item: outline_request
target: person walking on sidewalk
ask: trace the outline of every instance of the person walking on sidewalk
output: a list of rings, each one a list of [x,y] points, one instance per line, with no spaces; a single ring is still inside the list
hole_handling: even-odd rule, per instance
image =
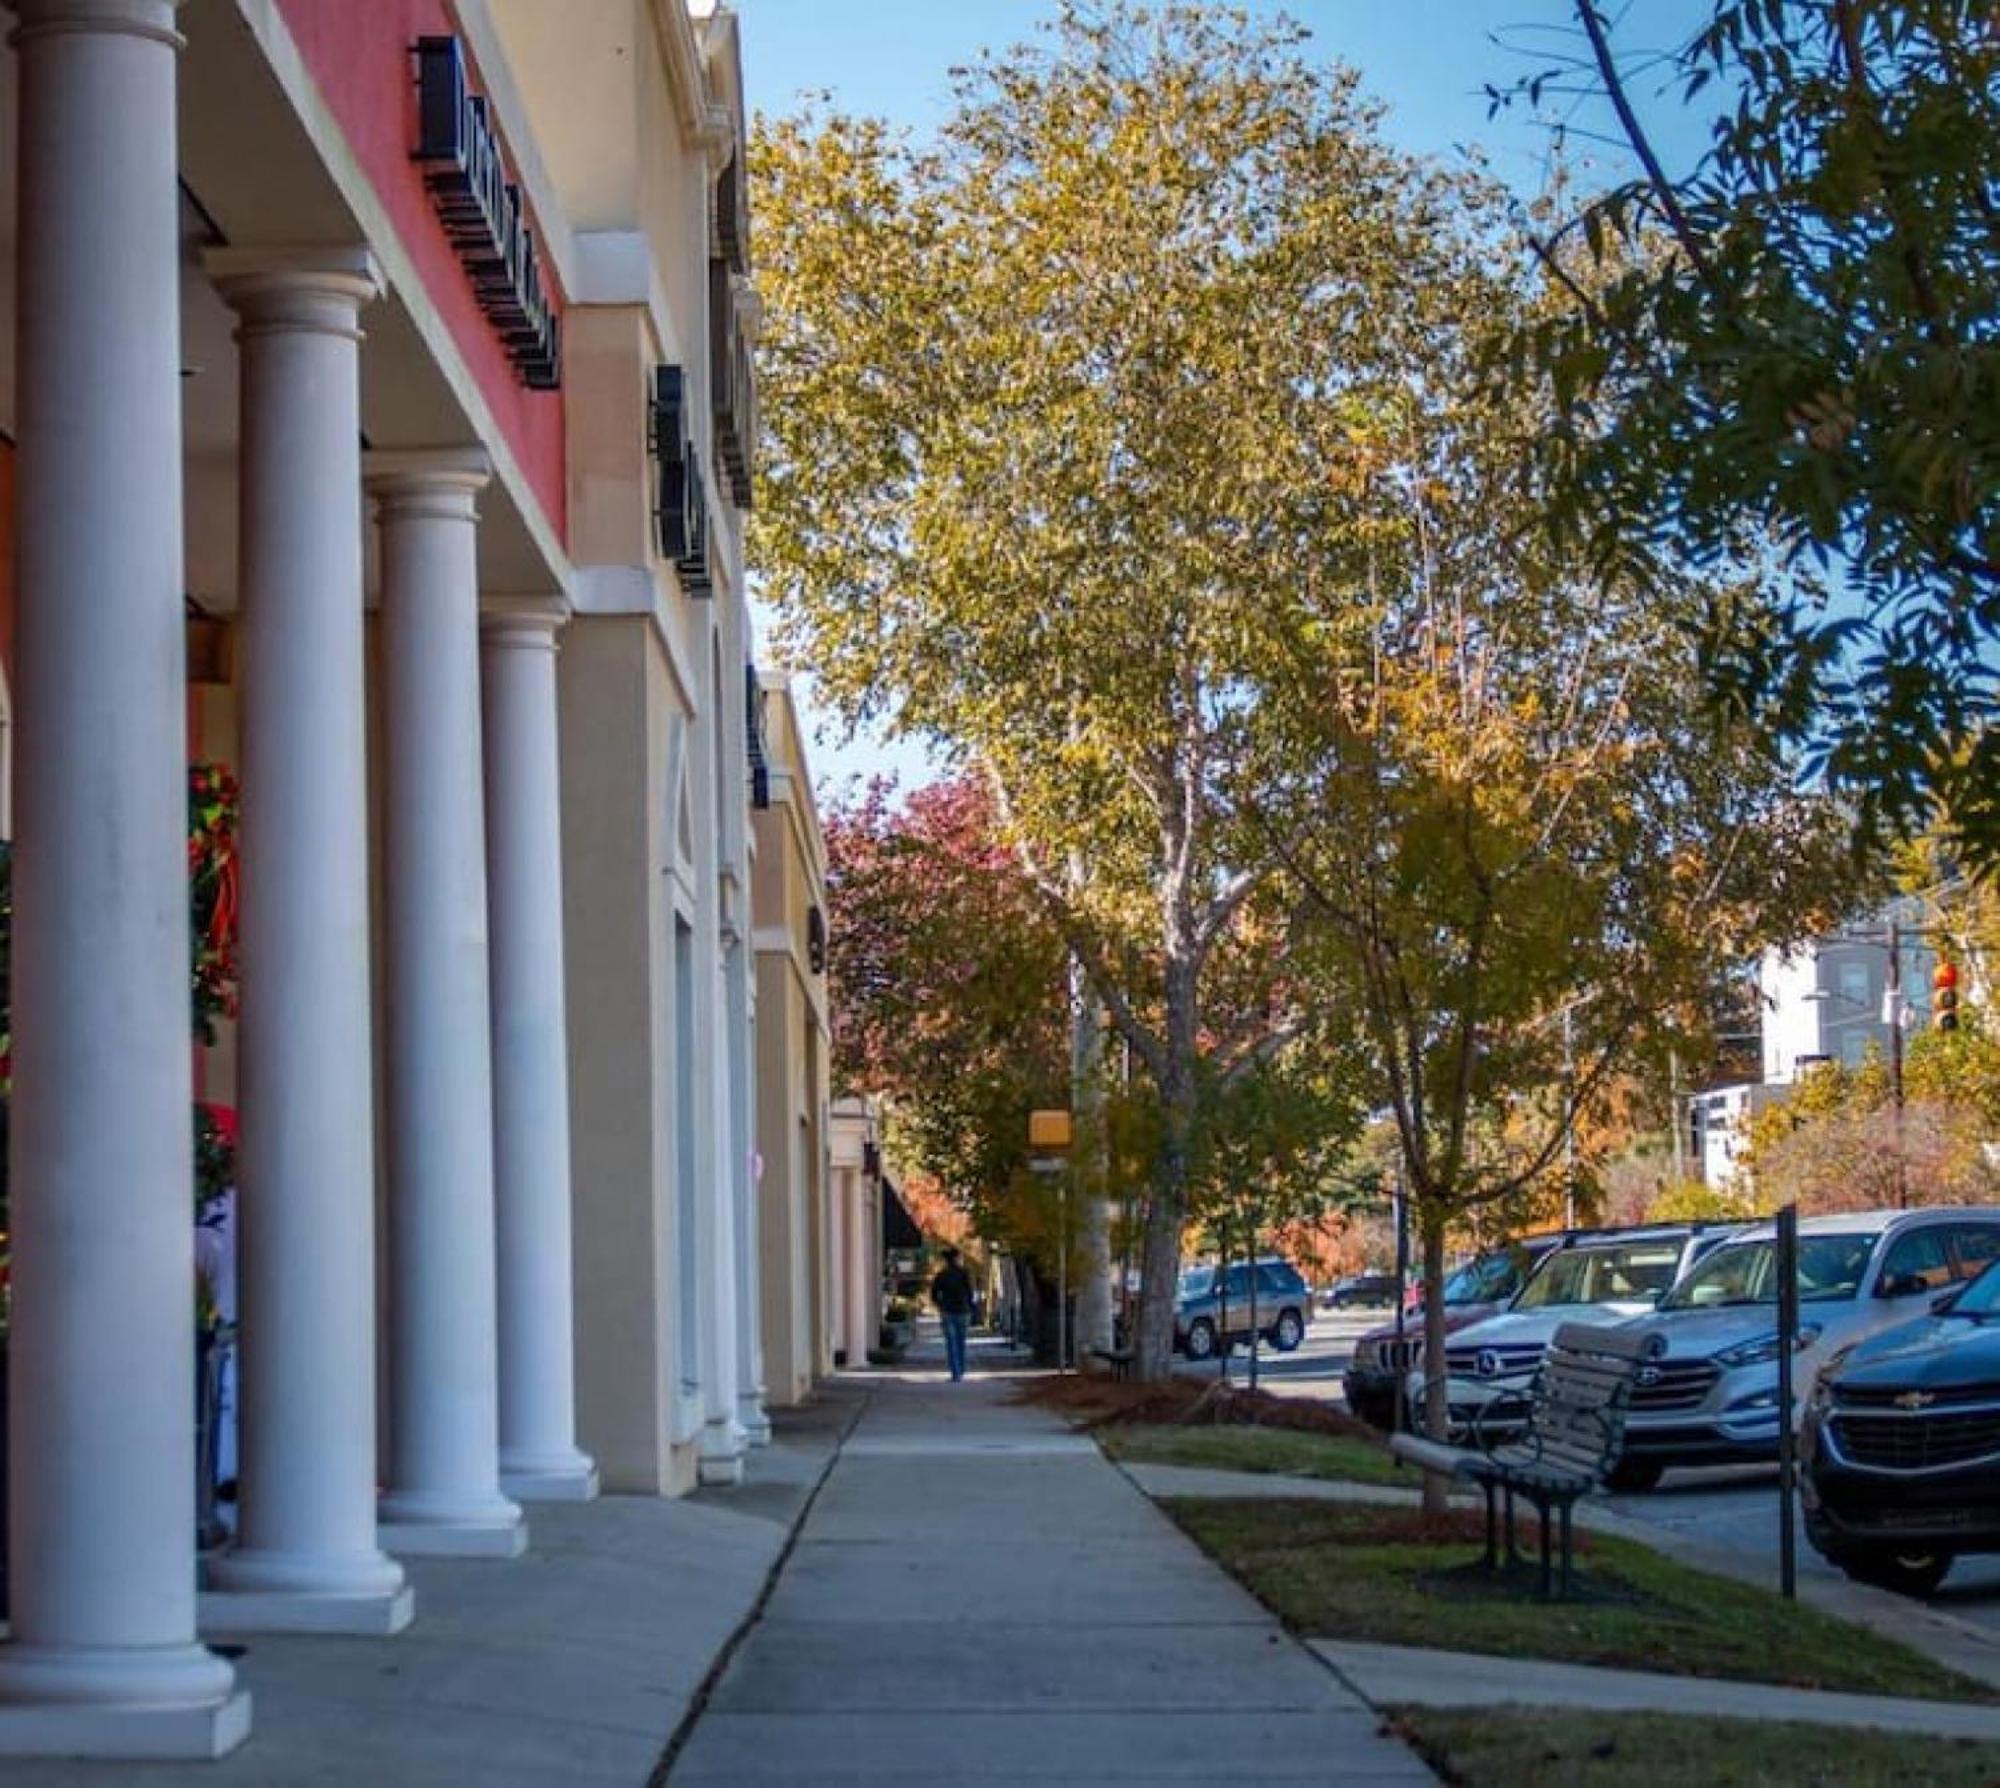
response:
[[[939,1313],[944,1335],[949,1373],[954,1382],[962,1380],[966,1368],[967,1336],[973,1303],[973,1288],[970,1276],[960,1262],[956,1248],[947,1247],[943,1252],[945,1265],[932,1282],[931,1298]]]

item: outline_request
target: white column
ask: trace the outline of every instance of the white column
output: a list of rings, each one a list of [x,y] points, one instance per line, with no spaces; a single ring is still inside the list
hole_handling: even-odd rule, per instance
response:
[[[488,940],[481,755],[475,501],[490,474],[482,449],[371,454],[366,475],[380,524],[386,869],[387,1151],[391,1280],[390,1461],[380,1511],[384,1544],[401,1552],[513,1556],[527,1543],[519,1509],[499,1486],[494,1194]]]
[[[761,1241],[757,1216],[758,1188],[751,1167],[755,1149],[754,1026],[751,993],[751,957],[748,939],[739,931],[725,939],[725,994],[727,1019],[731,1154],[729,1184],[734,1218],[737,1289],[736,1323],[738,1420],[751,1446],[769,1445],[772,1427],[764,1404],[766,1392],[762,1340]]]
[[[187,911],[174,7],[166,0],[19,0],[18,571],[9,1488],[11,1631],[0,1651],[0,1755],[218,1756],[247,1734],[250,1712],[227,1664],[196,1643],[193,1432],[192,1163]]]
[[[553,600],[491,602],[482,617],[481,639],[492,1017],[494,1132],[498,1249],[499,1454],[504,1491],[524,1499],[586,1500],[597,1494],[597,1468],[575,1445],[570,1143],[555,654],[567,608]]]
[[[209,275],[240,317],[240,595],[244,632],[240,1089],[241,1519],[236,1549],[211,1565],[202,1622],[209,1629],[394,1632],[411,1619],[411,1592],[376,1540],[375,1281],[359,393],[359,311],[380,293],[379,275],[366,249],[230,249],[207,256]]]
[[[693,1119],[698,1178],[697,1255],[700,1276],[699,1345],[703,1424],[698,1449],[698,1477],[704,1485],[730,1485],[742,1481],[746,1437],[737,1419],[735,1232],[731,1206],[730,1119],[722,955],[728,849],[721,792],[727,773],[727,699],[717,646],[708,638],[702,700],[691,733],[697,764],[696,815],[699,883],[694,958],[695,1029],[705,1045],[695,1059]]]

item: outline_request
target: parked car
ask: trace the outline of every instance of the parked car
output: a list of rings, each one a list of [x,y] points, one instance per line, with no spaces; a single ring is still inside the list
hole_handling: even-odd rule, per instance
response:
[[[1553,1332],[1565,1322],[1619,1323],[1651,1310],[1668,1289],[1704,1255],[1737,1231],[1738,1225],[1676,1224],[1580,1233],[1546,1254],[1505,1311],[1460,1331],[1446,1349],[1446,1390],[1449,1426],[1454,1435],[1489,1442],[1516,1432],[1525,1420],[1532,1383]],[[1405,1381],[1414,1408],[1424,1395],[1422,1363]]]
[[[1628,1415],[1619,1487],[1648,1489],[1668,1467],[1768,1461],[1777,1458],[1779,1429],[1776,1315],[1777,1285],[1775,1228],[1763,1224],[1717,1249],[1676,1285],[1638,1325],[1657,1338],[1658,1354],[1639,1371]],[[1933,1208],[1924,1210],[1831,1215],[1802,1219],[1799,1228],[1800,1339],[1794,1366],[1795,1408],[1802,1408],[1821,1367],[1839,1348],[1925,1312],[1928,1298],[1971,1277],[2000,1255],[2000,1210]]]
[[[1960,1554],[2000,1552],[2000,1264],[1939,1298],[1925,1314],[1843,1347],[1821,1372],[1809,1399],[1802,1431],[1802,1497],[1808,1538],[1824,1557],[1858,1580],[1921,1595],[1936,1588]]]
[[[1414,1310],[1406,1311],[1400,1334],[1395,1322],[1385,1324],[1360,1336],[1343,1380],[1349,1408],[1364,1420],[1385,1430],[1394,1427],[1399,1384],[1420,1358],[1422,1349],[1422,1308],[1420,1283]],[[1447,1335],[1497,1313],[1515,1295],[1541,1258],[1564,1238],[1558,1233],[1526,1237],[1482,1252],[1464,1263],[1445,1280],[1442,1297]]]
[[[1196,1361],[1211,1358],[1222,1347],[1252,1339],[1252,1274],[1256,1275],[1254,1319],[1261,1337],[1284,1353],[1297,1349],[1313,1316],[1310,1289],[1295,1267],[1282,1260],[1273,1258],[1221,1268],[1197,1269],[1182,1275],[1175,1317],[1175,1348]]]
[[[1395,1305],[1399,1289],[1399,1279],[1392,1273],[1363,1273],[1344,1276],[1322,1291],[1319,1300],[1324,1308],[1340,1309],[1361,1305]]]

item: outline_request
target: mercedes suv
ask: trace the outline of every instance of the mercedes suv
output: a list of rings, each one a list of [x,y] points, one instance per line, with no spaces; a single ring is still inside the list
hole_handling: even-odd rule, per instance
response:
[[[1364,1420],[1385,1431],[1395,1425],[1399,1387],[1421,1356],[1423,1320],[1421,1300],[1399,1325],[1392,1320],[1359,1337],[1342,1380],[1349,1408]],[[1444,1324],[1448,1335],[1494,1315],[1512,1299],[1543,1256],[1562,1241],[1560,1233],[1525,1237],[1481,1252],[1450,1274],[1443,1288]]]
[[[1647,1488],[1669,1467],[1769,1461],[1777,1458],[1779,1427],[1776,1314],[1777,1284],[1775,1229],[1767,1223],[1715,1250],[1669,1292],[1641,1324],[1656,1339],[1656,1353],[1637,1375],[1625,1429],[1625,1452],[1616,1476],[1621,1488]],[[1840,1347],[1924,1313],[1929,1299],[1971,1277],[2000,1255],[2000,1210],[1936,1208],[1808,1217],[1799,1224],[1799,1329],[1794,1371],[1795,1407],[1802,1407],[1822,1364]]]
[[[1519,1428],[1525,1421],[1533,1382],[1554,1331],[1566,1322],[1614,1324],[1648,1312],[1693,1264],[1735,1232],[1736,1225],[1676,1224],[1580,1233],[1547,1254],[1505,1311],[1455,1334],[1446,1349],[1446,1391],[1451,1433],[1487,1444]],[[1422,1407],[1424,1370],[1410,1373],[1406,1388],[1414,1410]]]

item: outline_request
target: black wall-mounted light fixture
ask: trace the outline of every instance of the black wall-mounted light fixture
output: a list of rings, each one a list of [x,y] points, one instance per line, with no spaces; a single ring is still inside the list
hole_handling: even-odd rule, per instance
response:
[[[809,908],[807,919],[807,951],[809,967],[815,975],[823,974],[826,966],[827,946],[827,929],[824,915],[820,907],[816,904]]]
[[[863,1144],[862,1163],[864,1174],[871,1178],[880,1177],[882,1166],[882,1159],[879,1145],[872,1141]]]
[[[659,550],[674,566],[690,596],[707,597],[712,594],[707,501],[682,367],[668,364],[655,368],[649,421],[650,447],[655,466],[655,518]]]

